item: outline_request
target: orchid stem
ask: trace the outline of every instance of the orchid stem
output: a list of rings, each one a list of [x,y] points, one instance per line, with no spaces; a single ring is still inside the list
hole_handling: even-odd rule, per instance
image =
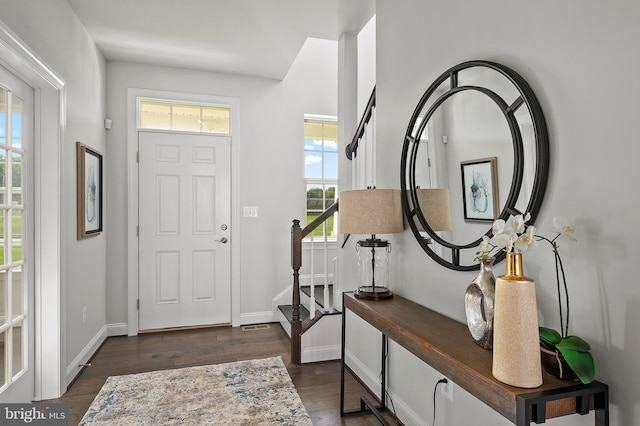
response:
[[[559,253],[557,243],[555,242],[559,235],[552,239],[537,235],[536,237],[549,243],[552,247],[555,259],[557,292],[558,293],[559,314],[561,327],[560,328],[561,337],[564,338],[568,336],[569,318],[569,296],[565,273],[564,270],[562,260]],[[560,275],[562,276],[562,280],[565,296],[566,318],[563,318],[562,300],[561,299]]]
[[[568,337],[569,317],[569,296],[563,264],[561,258],[557,249],[557,245],[555,243],[553,244],[555,255],[557,260],[557,264],[559,264],[563,282],[565,294],[566,306],[566,319],[564,333],[564,337]]]
[[[560,326],[561,337],[563,338],[565,337],[564,328],[563,315],[561,299],[561,291],[560,287],[559,268],[558,269],[559,262],[559,257],[554,246],[554,251],[556,271],[556,278],[557,290],[559,306],[559,312],[561,327]]]

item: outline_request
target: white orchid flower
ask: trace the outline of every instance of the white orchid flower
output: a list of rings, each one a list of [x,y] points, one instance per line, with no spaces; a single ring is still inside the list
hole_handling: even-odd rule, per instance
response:
[[[511,221],[511,225],[514,229],[516,233],[521,234],[525,231],[526,223],[530,218],[530,214],[526,213],[525,215],[520,214],[520,215],[513,216]]]
[[[575,241],[574,235],[574,229],[566,218],[562,216],[558,216],[553,219],[554,230],[559,234],[554,238],[550,239],[536,234],[536,227],[527,225],[531,217],[530,213],[526,212],[527,213],[510,216],[507,220],[499,219],[495,220],[491,229],[492,237],[483,236],[478,248],[476,259],[486,258],[491,250],[496,249],[500,249],[506,252],[518,252],[523,253],[538,245],[538,241],[544,240],[550,243],[556,247],[555,240],[562,235],[570,239]]]
[[[529,250],[532,245],[536,245],[537,243],[535,239],[535,234],[536,228],[533,226],[529,226],[526,232],[520,235],[514,243],[515,248],[521,252],[525,252]]]
[[[479,245],[478,250],[484,252],[488,252],[490,249],[489,244],[490,246],[490,239],[488,236],[484,235],[483,234],[481,243]]]
[[[488,258],[494,246],[492,246],[490,238],[487,235],[482,236],[482,240],[478,246],[474,260],[481,261],[479,260],[484,260]]]
[[[517,240],[518,236],[512,231],[510,232],[503,232],[498,234],[493,238],[494,244],[498,247],[503,248],[507,252],[512,252],[514,242]]]
[[[568,220],[563,216],[557,216],[553,218],[554,231],[555,231],[573,241],[576,241],[576,238],[574,236],[575,230]]]
[[[503,233],[505,229],[506,225],[506,222],[502,219],[498,219],[493,223],[492,228],[492,233],[495,237],[496,236]]]

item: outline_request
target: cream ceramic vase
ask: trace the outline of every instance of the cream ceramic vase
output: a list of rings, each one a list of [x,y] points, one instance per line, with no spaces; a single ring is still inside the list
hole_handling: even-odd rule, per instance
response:
[[[496,278],[494,317],[493,358],[493,376],[500,381],[512,386],[526,388],[534,388],[543,384],[542,375],[535,284],[533,280],[523,276],[522,255],[518,253],[507,253],[505,275]]]

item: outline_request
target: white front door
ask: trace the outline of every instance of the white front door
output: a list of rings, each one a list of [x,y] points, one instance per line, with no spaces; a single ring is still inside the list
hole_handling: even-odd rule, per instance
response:
[[[231,322],[230,277],[230,138],[225,136],[153,132],[139,132],[139,330],[146,330],[227,323]]]
[[[0,66],[0,402],[31,402],[35,396],[34,353],[34,312],[33,243],[33,205],[31,193],[33,175],[31,170],[33,126],[33,89]]]

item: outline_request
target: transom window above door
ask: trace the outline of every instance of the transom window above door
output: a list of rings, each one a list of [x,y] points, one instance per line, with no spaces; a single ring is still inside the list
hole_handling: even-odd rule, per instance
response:
[[[138,128],[160,130],[205,133],[230,134],[230,106],[174,102],[162,100],[138,98]]]

